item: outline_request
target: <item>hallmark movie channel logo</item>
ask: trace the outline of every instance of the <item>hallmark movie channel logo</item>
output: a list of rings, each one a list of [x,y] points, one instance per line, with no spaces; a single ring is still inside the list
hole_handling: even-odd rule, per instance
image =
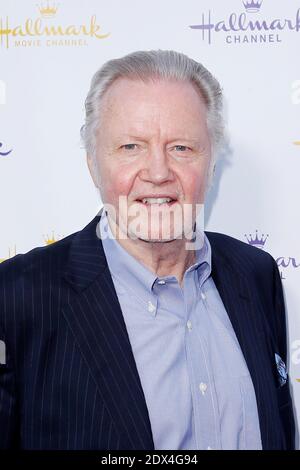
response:
[[[296,269],[300,267],[300,266],[299,262],[298,264],[295,257],[293,257],[282,256],[275,259],[280,272],[281,278],[281,279],[285,279],[287,278],[283,275],[286,274],[285,271],[287,268]],[[265,247],[266,242],[269,236],[268,233],[266,236],[263,234],[259,236],[258,234],[258,230],[256,230],[255,237],[251,234],[247,235],[245,233],[245,237],[249,245],[253,246],[259,249],[264,249]]]
[[[55,243],[59,240],[65,236],[61,235],[54,235],[54,231],[53,229],[52,234],[51,236],[47,235],[49,234],[43,235],[44,243],[45,246],[54,244]],[[14,248],[8,248],[8,254],[7,256],[2,258],[0,256],[0,263],[1,263],[9,259],[14,257],[17,253],[16,245],[15,243]]]
[[[0,263],[1,263],[7,260],[8,259],[13,258],[17,254],[16,250],[16,246],[15,244],[13,249],[9,248],[8,249],[8,256],[7,256],[3,258],[0,257]]]
[[[229,13],[228,17],[224,19],[214,19],[214,13],[210,10],[206,13],[202,13],[200,23],[189,25],[190,29],[200,30],[202,40],[207,42],[211,45],[215,34],[225,34],[225,42],[228,44],[263,43],[277,43],[282,42],[282,37],[281,33],[284,31],[290,31],[298,33],[300,30],[300,8],[296,11],[294,16],[290,18],[283,17],[277,18],[266,18],[262,16],[261,11],[263,0],[243,0],[241,3],[242,12],[233,12]]]
[[[62,23],[56,18],[59,14],[60,5],[47,1],[47,4],[42,3],[38,5],[34,6],[36,12],[33,16],[25,18],[19,23],[15,19],[11,20],[8,16],[4,17],[0,17],[0,46],[5,47],[7,50],[11,45],[15,47],[41,47],[39,46],[53,47],[88,46],[91,39],[100,40],[107,38],[111,33],[102,33],[102,27],[98,24],[96,14],[92,15],[88,18],[80,19],[79,24],[72,21],[72,7],[70,3],[68,12],[64,12],[64,18],[69,18],[69,24]],[[86,8],[82,11],[86,12]]]

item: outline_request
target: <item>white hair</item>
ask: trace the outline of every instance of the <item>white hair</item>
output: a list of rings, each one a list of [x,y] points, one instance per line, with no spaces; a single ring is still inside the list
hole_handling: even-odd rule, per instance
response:
[[[184,81],[188,81],[195,85],[206,103],[207,111],[207,124],[210,135],[212,147],[212,156],[209,174],[211,178],[215,165],[216,155],[224,136],[223,111],[223,104],[222,91],[219,83],[213,75],[200,63],[190,58],[186,55],[172,50],[151,50],[149,51],[137,51],[120,58],[110,60],[103,64],[99,70],[93,76],[88,94],[85,101],[85,123],[81,129],[81,137],[87,153],[93,157],[96,155],[96,135],[100,121],[100,107],[101,99],[108,88],[117,78],[126,78],[140,80],[146,82],[152,79],[157,79]]]

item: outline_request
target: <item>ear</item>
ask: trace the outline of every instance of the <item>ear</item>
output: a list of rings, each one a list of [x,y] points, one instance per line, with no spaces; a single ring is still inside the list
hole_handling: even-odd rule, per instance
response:
[[[99,185],[99,179],[98,168],[96,160],[96,157],[93,156],[89,154],[87,154],[87,162],[90,173],[94,183],[95,187],[100,188]]]

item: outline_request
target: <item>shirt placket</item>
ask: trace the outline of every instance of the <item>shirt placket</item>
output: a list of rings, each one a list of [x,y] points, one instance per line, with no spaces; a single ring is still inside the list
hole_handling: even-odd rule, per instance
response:
[[[217,399],[211,374],[211,365],[209,362],[209,356],[206,343],[204,338],[206,325],[198,321],[197,309],[203,308],[202,302],[196,294],[195,290],[196,284],[193,277],[197,273],[189,273],[185,283],[185,303],[188,314],[188,318],[186,324],[186,332],[185,336],[188,372],[191,384],[194,421],[195,437],[197,449],[201,450],[220,449],[220,435],[218,427],[218,418]]]

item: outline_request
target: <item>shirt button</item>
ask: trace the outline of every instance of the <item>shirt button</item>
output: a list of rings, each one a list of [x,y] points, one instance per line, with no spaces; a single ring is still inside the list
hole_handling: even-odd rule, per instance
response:
[[[202,382],[199,384],[199,388],[202,394],[203,395],[204,395],[207,389],[207,384]]]
[[[160,285],[165,285],[166,283],[166,281],[164,280],[159,280],[158,283]]]
[[[148,311],[152,313],[153,312],[154,312],[156,308],[152,303],[151,301],[148,301]]]
[[[192,328],[192,323],[189,319],[187,322],[187,327],[190,331]]]
[[[202,292],[201,291],[201,296],[204,301],[206,299],[206,295]]]

